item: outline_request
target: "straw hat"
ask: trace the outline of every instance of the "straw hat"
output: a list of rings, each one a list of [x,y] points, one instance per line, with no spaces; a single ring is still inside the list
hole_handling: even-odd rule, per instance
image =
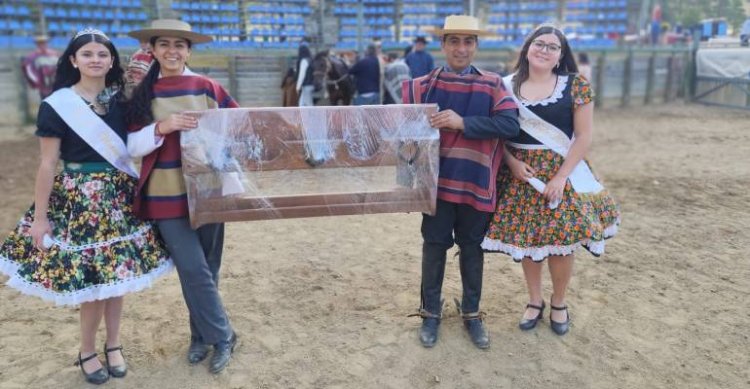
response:
[[[193,44],[210,42],[214,39],[207,35],[193,32],[189,24],[180,20],[172,19],[158,19],[152,21],[150,27],[129,32],[128,35],[142,41],[147,41],[154,37],[164,36],[167,37],[177,37],[187,39]]]
[[[36,43],[42,42],[46,42],[50,39],[49,38],[46,34],[40,34],[35,36],[34,35],[33,41]]]
[[[433,35],[442,36],[449,34],[460,34],[482,36],[489,36],[494,34],[488,31],[482,30],[479,27],[479,20],[474,17],[466,15],[451,15],[446,17],[443,28],[434,28]]]

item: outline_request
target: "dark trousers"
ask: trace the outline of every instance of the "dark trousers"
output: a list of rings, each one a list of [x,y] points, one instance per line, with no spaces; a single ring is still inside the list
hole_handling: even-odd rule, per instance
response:
[[[224,231],[224,224],[211,224],[202,226],[195,230],[191,229],[188,218],[177,218],[173,219],[157,220],[157,225],[170,253],[178,272],[184,298],[190,314],[191,335],[207,344],[213,344],[230,339],[233,331],[218,291],[219,273],[223,249]]]
[[[481,247],[490,219],[491,213],[477,210],[468,205],[458,204],[438,200],[436,216],[431,216],[424,214],[421,229],[423,240],[421,299],[421,308],[432,314],[441,315],[441,292],[446,263],[446,251],[453,246],[455,242],[460,248],[459,261],[463,290],[461,309],[463,313],[474,313],[479,311],[479,304],[481,297],[484,258]]]

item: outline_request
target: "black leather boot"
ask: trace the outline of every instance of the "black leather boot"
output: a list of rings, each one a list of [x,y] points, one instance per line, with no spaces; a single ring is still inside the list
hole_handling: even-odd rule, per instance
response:
[[[468,245],[460,247],[459,256],[459,262],[463,291],[461,306],[461,312],[478,312],[482,289],[483,281],[483,267],[484,261],[483,252],[479,244],[474,245]]]
[[[223,370],[229,363],[237,342],[237,335],[233,332],[229,340],[220,342],[214,345],[214,352],[210,361],[209,370],[212,374],[217,374]]]
[[[441,292],[446,263],[446,249],[439,245],[424,243],[423,246],[422,269],[421,296],[421,309],[435,315],[440,315],[442,310],[441,297]]]
[[[436,343],[438,339],[438,331],[442,311],[441,292],[444,275],[446,260],[446,249],[442,246],[424,242],[423,246],[422,269],[421,302],[421,308],[418,315],[423,318],[423,322],[419,334],[420,341],[423,346],[427,348],[433,347]]]
[[[487,332],[483,324],[483,312],[474,312],[476,313],[463,314],[464,325],[468,332],[473,344],[480,349],[486,349],[490,347],[490,340]]]
[[[205,359],[208,355],[209,351],[209,345],[205,344],[199,337],[192,336],[187,356],[188,361],[191,365],[199,363]]]
[[[421,325],[419,336],[422,346],[426,348],[430,348],[434,347],[438,339],[438,331],[441,319],[439,315],[434,315],[426,311],[420,311],[420,315],[423,319],[422,326]]]

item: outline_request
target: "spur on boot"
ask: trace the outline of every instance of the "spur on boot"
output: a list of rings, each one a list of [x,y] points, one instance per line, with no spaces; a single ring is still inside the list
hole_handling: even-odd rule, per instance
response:
[[[438,329],[440,324],[441,316],[429,312],[424,309],[419,309],[417,313],[409,314],[408,317],[421,317],[423,321],[419,333],[419,338],[423,347],[428,348],[434,347],[438,339]]]
[[[82,372],[85,378],[86,382],[97,385],[105,383],[109,380],[109,375],[106,369],[103,367],[91,373],[87,373],[84,369],[84,363],[97,357],[97,353],[94,353],[82,359],[80,351],[78,355],[78,360],[73,364],[76,366],[80,366]]]
[[[122,349],[123,349],[121,345],[120,346],[108,348],[105,343],[104,350],[105,348],[105,357],[106,361],[107,369],[110,375],[116,378],[122,378],[126,376],[127,372],[127,365],[124,361],[123,365],[113,366],[110,363],[108,354],[111,352],[119,351],[122,355],[124,360],[124,354],[122,354]]]
[[[525,331],[530,330],[536,327],[537,323],[541,320],[543,316],[543,312],[545,308],[545,304],[543,300],[541,306],[528,303],[525,308],[529,309],[529,308],[538,310],[538,314],[532,319],[527,319],[523,318],[519,323],[519,328]]]
[[[550,313],[550,324],[551,328],[556,334],[561,336],[566,334],[569,331],[571,319],[568,311],[568,307],[566,305],[561,307],[554,306],[551,304],[550,306],[551,310],[562,311],[566,311],[566,316],[567,318],[565,322],[557,322],[553,320]]]
[[[464,325],[468,332],[473,344],[480,349],[486,349],[490,347],[490,340],[487,332],[483,324],[483,313],[463,314]]]

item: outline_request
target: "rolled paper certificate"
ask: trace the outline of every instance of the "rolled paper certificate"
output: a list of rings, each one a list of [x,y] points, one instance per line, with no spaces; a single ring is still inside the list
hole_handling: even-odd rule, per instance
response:
[[[47,234],[46,233],[43,237],[43,239],[42,244],[45,249],[49,249],[54,244],[54,240]]]
[[[530,178],[526,181],[540,193],[543,193],[545,189],[546,185],[542,181],[537,178],[533,177]],[[551,209],[555,209],[559,206],[560,200],[556,200],[548,203],[548,207]]]

